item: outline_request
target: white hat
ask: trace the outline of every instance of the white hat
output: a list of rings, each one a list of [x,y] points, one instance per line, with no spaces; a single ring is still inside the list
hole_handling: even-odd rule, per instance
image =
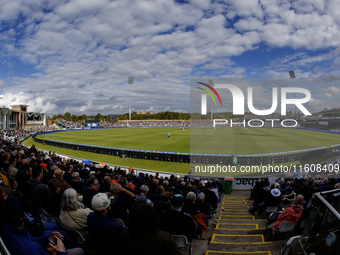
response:
[[[279,197],[281,194],[280,190],[277,188],[275,188],[271,190],[271,194],[275,197]]]
[[[110,206],[110,200],[105,193],[99,193],[95,195],[94,195],[92,199],[91,205],[93,210],[96,211],[102,211]]]

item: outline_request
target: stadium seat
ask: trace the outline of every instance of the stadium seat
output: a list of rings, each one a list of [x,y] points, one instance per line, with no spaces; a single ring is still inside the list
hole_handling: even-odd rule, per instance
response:
[[[11,254],[9,251],[2,238],[0,236],[0,250],[1,248],[0,254],[8,255],[12,255]]]
[[[122,219],[118,218],[114,218],[110,219],[114,222],[115,222],[119,224],[125,228],[127,228]]]
[[[55,217],[55,219],[57,223],[63,231],[64,230],[71,238],[80,248],[84,248],[85,246],[85,239],[81,233],[79,231],[69,228],[62,224],[59,218]]]
[[[277,210],[280,208],[276,207],[268,207],[270,206],[266,207],[265,211],[267,215],[272,213],[273,212],[279,211]]]
[[[286,235],[291,236],[294,232],[295,228],[297,224],[297,222],[290,222],[284,221],[278,226],[276,230],[273,234],[274,234],[274,240],[279,238],[280,236],[284,236]]]
[[[179,249],[184,250],[188,250],[189,254],[190,255],[191,255],[191,252],[193,248],[193,242],[189,243],[185,235],[172,235]]]

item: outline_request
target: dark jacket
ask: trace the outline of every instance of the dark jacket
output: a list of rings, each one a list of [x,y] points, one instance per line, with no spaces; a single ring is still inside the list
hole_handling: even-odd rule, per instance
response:
[[[91,203],[92,201],[93,196],[97,194],[98,193],[100,192],[92,189],[87,188],[89,187],[85,187],[83,190],[83,203],[87,208],[91,208],[92,209]]]
[[[29,192],[28,197],[30,201],[31,202],[32,202],[34,206],[38,206],[36,207],[42,206],[44,198],[45,198],[48,188],[48,186],[40,181],[30,177],[29,181],[28,179],[28,184]]]
[[[178,211],[171,209],[163,212],[161,215],[160,221],[161,229],[162,230],[166,231],[173,235],[185,235],[187,238],[189,242],[191,242],[194,236],[196,230],[196,226],[191,216],[187,214],[186,214],[182,211]]]
[[[87,222],[89,233],[88,239],[87,241],[90,248],[97,252],[97,254],[111,254],[118,245],[118,240],[119,240],[124,229],[120,224],[110,221],[106,216],[92,212],[88,215]]]
[[[12,255],[51,255],[51,252],[43,247],[48,247],[48,242],[47,238],[34,238],[27,232],[26,228],[22,229],[16,229],[9,224],[5,226],[4,235],[4,240],[8,248]],[[66,253],[62,252],[57,252],[58,255],[66,255]]]
[[[175,241],[172,236],[168,233],[164,231],[157,231],[149,233],[142,235],[136,235],[132,234],[128,229],[123,232],[122,241],[119,247],[122,249],[119,254],[132,255],[140,254],[157,255],[180,255],[179,250]]]

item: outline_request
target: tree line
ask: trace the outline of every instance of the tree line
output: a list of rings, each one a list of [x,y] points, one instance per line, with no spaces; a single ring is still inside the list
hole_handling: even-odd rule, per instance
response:
[[[190,113],[173,112],[166,111],[166,112],[153,113],[153,114],[149,113],[145,114],[138,114],[134,111],[131,115],[131,119],[134,120],[186,120],[190,119]],[[109,115],[103,115],[99,113],[95,115],[85,115],[87,114],[79,115],[75,115],[68,112],[64,114],[53,115],[52,119],[54,124],[56,121],[56,119],[60,118],[65,120],[80,123],[84,123],[86,119],[87,120],[97,120],[106,122],[109,121]],[[123,114],[116,114],[116,121],[123,120],[127,120],[129,119],[129,115],[130,114],[127,113]]]

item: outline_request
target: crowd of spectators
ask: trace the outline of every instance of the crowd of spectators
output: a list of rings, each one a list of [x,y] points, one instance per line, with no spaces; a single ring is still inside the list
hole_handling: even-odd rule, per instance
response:
[[[97,254],[135,254],[141,249],[149,250],[149,254],[180,254],[172,235],[185,235],[189,242],[206,230],[208,222],[217,206],[223,188],[218,179],[205,179],[173,176],[163,177],[156,174],[146,174],[140,173],[136,175],[133,169],[128,172],[117,167],[112,169],[106,165],[101,167],[90,163],[86,164],[72,159],[66,159],[50,152],[44,152],[37,149],[34,144],[30,147],[23,146],[17,140],[7,139],[1,138],[1,145],[0,179],[1,184],[0,209],[0,233],[12,254],[65,254],[66,250],[70,254],[83,254],[84,250],[76,248],[76,244],[67,233],[60,230],[60,226],[79,231],[86,240],[86,244],[83,248]],[[124,249],[132,243],[139,244],[121,253],[116,252],[120,249]]]
[[[120,120],[117,122],[113,122],[99,121],[99,128],[130,127],[189,127],[212,126],[214,122],[210,119],[192,119],[188,120]],[[281,118],[273,116],[272,117],[268,117],[265,119],[272,119],[274,120],[260,122],[261,118],[259,116],[247,115],[243,118],[232,118],[233,122],[233,126],[238,126],[243,127],[248,126],[248,121],[251,120],[253,121],[249,123],[253,126],[276,127],[282,127],[281,122]],[[58,123],[64,127],[68,129],[76,129],[85,128],[83,124],[78,123],[61,119],[57,119]],[[297,123],[293,121],[285,121],[284,125],[294,127]],[[260,121],[254,121],[258,119]],[[236,124],[240,122],[242,124]],[[293,115],[297,118],[298,116]]]
[[[178,126],[181,127],[185,127],[190,125],[190,120],[121,120],[117,122],[116,126],[119,127],[170,127],[174,126],[174,127]]]
[[[65,128],[70,129],[79,129],[84,128],[84,125],[82,123],[78,123],[76,122],[70,121],[60,118],[57,119],[58,124]]]
[[[308,176],[305,177],[302,176],[290,179],[281,179],[271,183],[266,179],[256,182],[255,186],[251,190],[251,194],[250,198],[254,200],[254,202],[249,212],[253,214],[257,213],[259,217],[267,219],[269,227],[265,232],[267,240],[272,239],[281,223],[284,221],[289,222],[297,222],[297,227],[299,222],[303,221],[307,216],[313,205],[313,194],[319,192],[331,190],[340,188],[340,182],[335,178],[329,178],[318,176],[314,177]]]
[[[9,130],[0,130],[0,136],[1,140],[9,141],[15,143],[17,143],[25,139],[32,134],[36,133],[37,132],[44,132],[48,131],[61,130],[61,128],[53,125],[53,126],[48,127],[44,126],[40,126],[25,128],[21,128]]]

